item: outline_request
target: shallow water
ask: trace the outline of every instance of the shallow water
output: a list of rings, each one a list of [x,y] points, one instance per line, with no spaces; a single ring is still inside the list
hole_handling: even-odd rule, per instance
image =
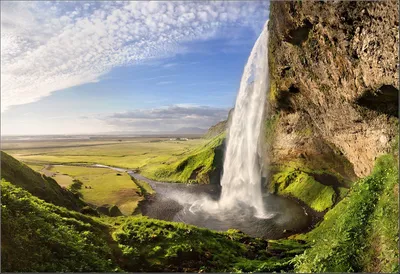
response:
[[[282,238],[294,233],[304,231],[308,229],[311,223],[311,218],[299,204],[292,200],[271,194],[263,194],[263,204],[267,212],[273,215],[269,218],[256,218],[254,208],[250,207],[245,203],[241,203],[231,210],[216,210],[212,213],[203,210],[207,206],[195,206],[199,200],[217,204],[220,194],[220,185],[188,185],[184,184],[155,182],[135,173],[129,173],[132,177],[147,181],[157,193],[145,201],[141,203],[141,210],[143,215],[162,220],[181,222],[220,231],[225,231],[229,229],[237,229],[251,236],[272,239]]]
[[[265,211],[273,215],[268,218],[257,218],[253,207],[249,207],[247,203],[238,203],[235,207],[230,210],[221,210],[217,209],[212,213],[202,210],[211,207],[206,205],[197,206],[199,201],[206,201],[216,207],[221,194],[221,186],[216,184],[198,185],[199,184],[192,185],[176,183],[169,183],[153,181],[139,174],[129,170],[102,165],[93,165],[97,167],[109,168],[121,172],[126,172],[133,178],[147,182],[156,192],[140,204],[140,209],[143,215],[157,219],[169,221],[181,222],[219,231],[225,231],[229,229],[237,229],[251,236],[269,239],[277,239],[286,237],[292,234],[307,231],[310,227],[312,223],[312,216],[308,215],[301,205],[292,200],[271,194],[266,193],[262,195],[263,204]]]

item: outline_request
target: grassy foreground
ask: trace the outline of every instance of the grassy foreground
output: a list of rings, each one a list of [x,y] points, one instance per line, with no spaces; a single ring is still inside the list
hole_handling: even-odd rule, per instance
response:
[[[184,224],[154,220],[143,217],[94,218],[47,203],[22,189],[2,179],[2,217],[2,270],[7,271],[40,272],[52,271],[78,272],[145,271],[234,271],[289,271],[293,269],[292,257],[304,251],[305,245],[295,240],[269,241],[249,237],[237,231],[232,230],[224,233],[215,232]]]
[[[112,262],[111,251],[107,243],[107,227],[91,218],[70,210],[47,203],[40,199],[2,179],[1,184],[1,198],[2,250],[1,263],[3,271],[12,272],[30,272],[61,271],[65,272],[80,271],[112,271],[117,267]]]
[[[371,175],[355,183],[346,197],[326,214],[320,225],[310,232],[300,237],[310,243],[312,247],[296,258],[296,272],[399,272],[398,234],[399,230],[398,223],[399,202],[398,197],[398,161],[393,155],[384,155],[378,159]]]

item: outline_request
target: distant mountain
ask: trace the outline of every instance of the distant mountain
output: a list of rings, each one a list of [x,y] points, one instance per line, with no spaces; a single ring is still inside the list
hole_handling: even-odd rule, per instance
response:
[[[188,134],[203,134],[207,132],[207,130],[205,129],[200,128],[196,127],[184,127],[174,131],[173,133]]]

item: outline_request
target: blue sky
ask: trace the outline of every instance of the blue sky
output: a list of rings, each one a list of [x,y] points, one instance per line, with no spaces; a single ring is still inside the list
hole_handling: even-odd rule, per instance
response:
[[[253,45],[266,21],[268,13],[268,2],[238,1],[218,2],[91,2],[53,3],[47,2],[1,3],[2,13],[2,76],[2,135],[27,134],[89,134],[112,132],[169,131],[185,127],[195,127],[206,128],[226,118],[228,110],[233,107],[243,68]]]

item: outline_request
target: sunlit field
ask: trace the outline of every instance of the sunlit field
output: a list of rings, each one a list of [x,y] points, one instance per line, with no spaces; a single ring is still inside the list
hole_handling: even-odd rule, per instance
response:
[[[57,140],[36,141],[32,142],[26,141],[10,141],[3,143],[2,149],[11,155],[29,165],[36,170],[40,170],[40,166],[46,164],[61,164],[70,163],[93,164],[100,164],[132,169],[146,169],[152,166],[176,161],[179,157],[188,152],[193,148],[204,143],[204,139],[190,139],[186,141],[170,140],[175,138],[130,138],[128,139],[81,140],[55,141]]]
[[[76,179],[83,183],[79,192],[85,201],[96,206],[109,205],[117,205],[124,215],[131,215],[144,197],[141,188],[149,193],[153,192],[145,182],[134,182],[128,174],[105,168],[95,168],[84,165],[99,164],[138,170],[156,170],[166,164],[176,161],[196,147],[204,143],[204,139],[175,140],[175,138],[134,138],[116,139],[105,138],[101,140],[68,140],[64,141],[56,140],[34,141],[8,141],[3,144],[3,148],[6,152],[25,163],[34,170],[54,179],[62,187],[69,188]],[[84,166],[76,166],[72,164],[79,164]]]

